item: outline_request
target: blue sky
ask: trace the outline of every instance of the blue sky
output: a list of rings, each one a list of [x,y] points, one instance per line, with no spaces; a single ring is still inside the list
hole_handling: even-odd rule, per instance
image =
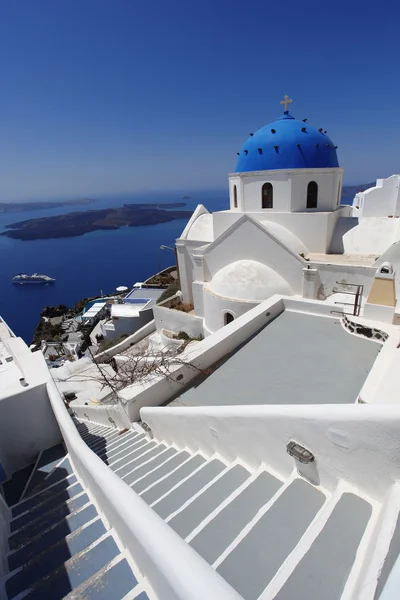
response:
[[[307,118],[310,124],[324,127],[336,144],[346,183],[362,183],[400,171],[399,61],[398,26],[400,7],[391,2],[390,12],[369,10],[366,2],[281,2],[222,0],[195,2],[172,0],[3,0],[0,9],[0,200],[92,196],[103,193],[167,189],[225,188],[228,173],[234,170],[236,154],[249,133],[276,119],[281,113],[280,100],[286,92],[294,101],[290,111],[298,118]]]

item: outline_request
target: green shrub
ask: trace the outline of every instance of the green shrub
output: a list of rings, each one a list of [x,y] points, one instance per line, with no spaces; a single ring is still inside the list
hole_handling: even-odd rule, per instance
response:
[[[176,294],[179,290],[179,281],[175,279],[168,287],[160,296],[157,300],[157,304],[158,304],[171,297]]]
[[[108,340],[106,339],[101,342],[99,346],[99,351],[101,352],[105,351],[121,342],[128,337],[127,333],[120,335],[119,337]]]

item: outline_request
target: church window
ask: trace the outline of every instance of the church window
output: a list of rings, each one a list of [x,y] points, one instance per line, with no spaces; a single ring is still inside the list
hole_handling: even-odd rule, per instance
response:
[[[224,325],[226,325],[234,321],[234,315],[229,312],[226,312],[224,316]]]
[[[311,181],[308,185],[307,190],[307,208],[317,208],[318,194],[318,185],[315,181]]]
[[[237,187],[235,184],[233,187],[233,194],[234,204],[234,208],[236,208],[238,207],[237,194]]]
[[[262,209],[272,209],[273,207],[273,187],[271,183],[265,183],[262,187]]]

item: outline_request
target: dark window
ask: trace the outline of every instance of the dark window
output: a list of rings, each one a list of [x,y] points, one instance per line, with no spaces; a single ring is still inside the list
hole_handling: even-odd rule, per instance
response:
[[[230,323],[234,320],[234,316],[231,313],[227,312],[226,312],[224,316],[224,324],[226,325]]]
[[[272,209],[273,207],[273,187],[271,183],[265,183],[262,187],[262,208],[265,209]]]
[[[233,191],[234,207],[236,208],[238,207],[237,196],[237,186],[235,185],[234,184]]]
[[[308,185],[307,192],[307,208],[317,208],[318,194],[318,185],[315,181],[311,181]]]

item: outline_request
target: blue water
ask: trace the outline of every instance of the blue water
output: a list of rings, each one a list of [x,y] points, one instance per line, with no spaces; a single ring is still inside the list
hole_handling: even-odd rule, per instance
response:
[[[0,235],[0,283],[1,287],[0,314],[16,334],[30,344],[42,308],[47,305],[65,304],[71,306],[81,299],[102,293],[111,294],[120,285],[132,286],[135,282],[142,281],[160,269],[175,263],[174,254],[168,250],[159,251],[160,245],[174,246],[175,239],[179,237],[188,220],[176,220],[153,226],[127,227],[112,231],[99,231],[72,238],[29,241],[14,240]],[[223,190],[170,193],[150,193],[102,197],[92,208],[116,207],[131,202],[187,202],[183,210],[193,211],[200,202],[210,211],[229,209],[228,191]],[[0,214],[0,231],[4,231],[7,223],[89,209],[85,206],[72,208],[63,207],[55,209],[7,214]],[[56,279],[55,284],[43,285],[11,285],[12,278],[20,272],[31,273],[38,272],[47,274]],[[190,200],[181,200],[180,196],[184,194],[192,196]],[[352,199],[343,197],[342,202],[350,205]]]
[[[160,244],[172,246],[185,227],[187,220],[177,220],[152,226],[128,227],[113,231],[97,231],[79,237],[47,240],[23,241],[0,236],[0,283],[1,287],[0,314],[15,333],[30,343],[42,309],[45,305],[57,305],[61,303],[71,306],[82,298],[102,293],[110,294],[120,285],[132,286],[135,282],[142,281],[157,271],[176,262],[173,253],[168,250],[159,251]],[[179,209],[192,211],[201,202],[211,211],[226,209],[229,203],[226,191],[197,191],[193,192],[138,194],[104,197],[94,204],[92,208],[116,207],[128,202],[186,202],[186,207]],[[75,207],[70,211],[65,207],[55,209],[7,214],[0,214],[0,231],[4,231],[4,226],[9,223],[81,210],[88,210],[87,206]],[[57,279],[53,285],[11,285],[12,277],[21,272],[29,273],[38,272],[47,274]],[[180,196],[184,194],[192,196],[191,200],[181,200]]]

